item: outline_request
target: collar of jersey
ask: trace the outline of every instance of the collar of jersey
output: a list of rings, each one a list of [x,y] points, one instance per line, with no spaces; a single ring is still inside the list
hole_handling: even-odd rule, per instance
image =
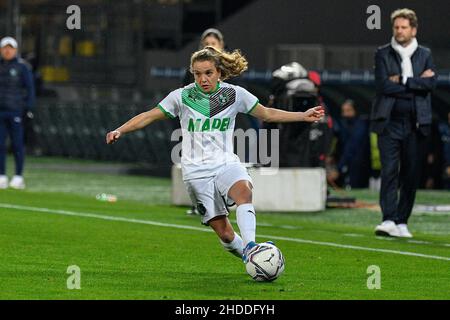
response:
[[[205,92],[195,81],[195,85],[196,87],[202,94],[207,95],[211,95],[215,93],[219,90],[220,86],[220,81],[218,81],[216,87],[213,91],[209,92]]]

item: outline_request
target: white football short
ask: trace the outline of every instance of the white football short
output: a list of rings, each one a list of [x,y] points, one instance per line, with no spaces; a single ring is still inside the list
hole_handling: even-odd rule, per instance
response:
[[[252,180],[247,171],[240,163],[234,163],[230,164],[226,164],[215,176],[186,180],[184,181],[189,195],[194,205],[196,205],[197,209],[202,216],[202,223],[208,226],[208,221],[215,217],[229,214],[228,207],[234,205],[233,200],[228,198],[228,191],[235,183],[241,180],[245,180],[250,182],[253,186]]]

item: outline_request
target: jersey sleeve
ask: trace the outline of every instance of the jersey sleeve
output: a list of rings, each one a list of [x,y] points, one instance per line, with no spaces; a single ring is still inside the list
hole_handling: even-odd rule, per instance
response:
[[[169,118],[173,119],[179,116],[180,106],[181,94],[180,90],[182,89],[178,89],[171,92],[159,103],[157,107]]]
[[[240,103],[239,104],[239,112],[246,113],[251,113],[252,110],[257,106],[259,102],[258,98],[245,89],[241,87],[237,86],[237,98]]]

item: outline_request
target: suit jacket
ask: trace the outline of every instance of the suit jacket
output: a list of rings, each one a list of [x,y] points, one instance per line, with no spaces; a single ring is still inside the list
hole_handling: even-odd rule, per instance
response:
[[[401,64],[401,57],[392,47],[390,43],[378,48],[375,54],[375,72],[376,96],[372,104],[371,119],[371,129],[376,133],[381,134],[389,121],[392,109],[395,103],[396,98],[404,98],[408,97],[412,99],[415,107],[416,123],[417,128],[422,128],[429,127],[432,121],[431,100],[431,91],[435,88],[437,75],[427,78],[421,78],[420,76],[425,70],[430,69],[436,73],[435,67],[432,60],[431,50],[425,47],[419,45],[411,58],[414,76],[407,79],[406,84],[394,82],[388,79],[391,75],[402,75]],[[424,134],[427,134],[426,130],[422,130]]]

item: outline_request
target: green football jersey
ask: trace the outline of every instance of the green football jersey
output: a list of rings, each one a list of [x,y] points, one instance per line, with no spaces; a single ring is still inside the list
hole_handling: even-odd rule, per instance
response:
[[[204,93],[200,87],[195,83],[173,91],[157,105],[169,118],[179,117],[182,133],[182,152],[181,163],[184,180],[213,176],[221,167],[227,163],[240,161],[238,157],[233,150],[233,136],[236,116],[238,112],[249,114],[258,103],[258,99],[244,88],[224,82],[219,82],[215,90],[210,93]]]

